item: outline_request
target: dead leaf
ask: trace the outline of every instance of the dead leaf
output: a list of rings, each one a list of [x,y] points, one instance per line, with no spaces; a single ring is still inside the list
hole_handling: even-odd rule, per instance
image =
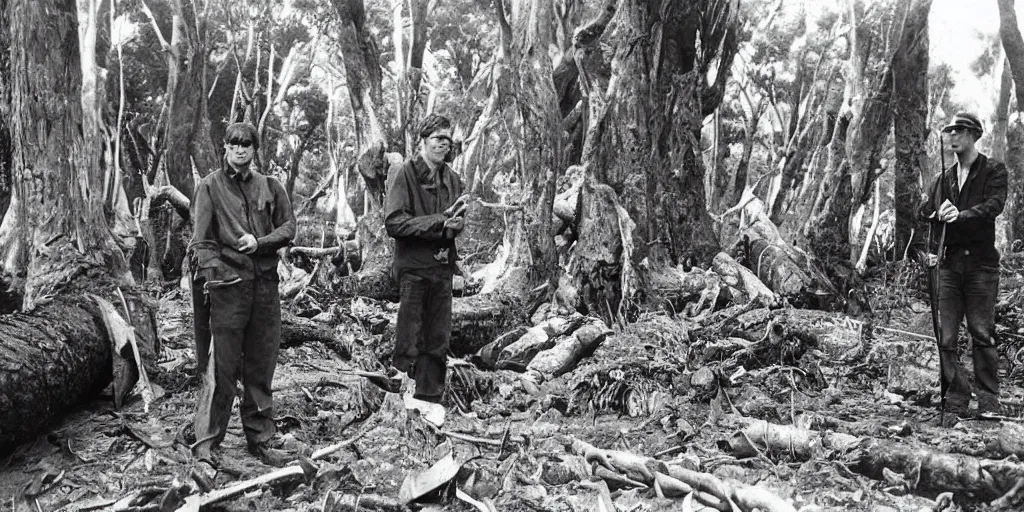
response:
[[[399,492],[399,502],[407,504],[443,486],[454,479],[462,465],[455,460],[453,453],[449,452],[446,456],[442,458],[425,471],[408,475],[405,479]]]

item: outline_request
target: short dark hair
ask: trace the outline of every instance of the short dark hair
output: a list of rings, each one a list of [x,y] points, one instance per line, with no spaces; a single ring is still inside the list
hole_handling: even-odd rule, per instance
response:
[[[451,129],[451,122],[446,116],[431,113],[422,121],[419,133],[420,138],[426,138],[435,132],[444,129]]]
[[[251,143],[257,150],[259,147],[259,138],[257,129],[251,123],[245,122],[237,122],[229,125],[225,131],[224,144],[236,144]]]

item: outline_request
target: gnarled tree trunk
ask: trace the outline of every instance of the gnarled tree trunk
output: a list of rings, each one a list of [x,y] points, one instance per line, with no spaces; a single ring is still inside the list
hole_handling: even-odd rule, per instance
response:
[[[128,299],[132,301],[133,285],[124,257],[115,244],[103,213],[103,178],[100,155],[100,103],[103,84],[96,60],[95,41],[98,1],[89,0],[21,0],[10,0],[0,3],[9,22],[1,27],[9,35],[10,81],[5,80],[2,113],[12,132],[15,208],[4,219],[3,236],[18,240],[2,246],[19,250],[21,257],[4,261],[27,264],[27,275],[21,287],[23,310],[32,314],[10,313],[4,317],[0,347],[0,450],[27,439],[70,407],[85,400],[110,377],[111,345],[84,293],[115,297],[115,287],[123,288]],[[5,268],[11,274],[26,268]]]
[[[921,183],[928,162],[926,147],[928,139],[927,113],[928,103],[928,57],[929,51],[928,22],[931,0],[916,0],[910,7],[900,42],[893,57],[895,154],[895,231],[894,241],[895,259],[901,259],[907,248],[913,246],[912,234],[916,219],[916,207],[920,201]]]
[[[666,266],[708,264],[720,248],[705,204],[704,171],[699,143],[702,118],[714,112],[721,100],[724,82],[736,51],[737,2],[722,0],[665,3],[649,0],[625,0],[617,5],[611,25],[607,15],[594,20],[591,31],[577,31],[589,37],[577,37],[575,50],[581,88],[589,105],[589,119],[582,159],[588,173],[580,200],[580,237],[577,244],[574,288],[581,294],[577,308],[605,316],[622,315],[637,286],[634,265],[647,257],[653,273]],[[615,28],[606,41],[614,47],[613,74],[605,86],[581,63],[607,25]],[[717,66],[716,81],[709,84],[707,77],[712,64]]]

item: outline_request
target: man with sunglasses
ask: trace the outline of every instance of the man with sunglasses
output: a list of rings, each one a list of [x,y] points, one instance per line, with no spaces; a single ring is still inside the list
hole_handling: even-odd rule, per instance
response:
[[[193,449],[199,474],[212,478],[215,473],[214,450],[225,437],[236,392],[236,381],[241,380],[244,393],[240,407],[241,419],[249,451],[270,465],[283,465],[293,457],[283,449],[285,442],[276,431],[273,413],[272,384],[281,337],[281,309],[278,291],[278,250],[289,245],[296,232],[296,223],[288,195],[278,180],[260,173],[252,164],[258,145],[258,132],[250,123],[234,123],[226,128],[222,168],[205,177],[198,185],[192,205],[194,232],[189,251],[193,275],[197,368],[201,380],[194,426],[196,439]]]
[[[392,364],[400,371],[406,372],[415,382],[415,393],[405,398],[407,408],[420,410],[426,420],[439,426],[444,420],[444,408],[440,404],[446,377],[446,361],[451,331],[452,283],[457,257],[455,240],[463,230],[467,196],[462,195],[462,181],[447,164],[452,147],[451,122],[444,116],[431,114],[423,122],[419,134],[422,144],[418,155],[408,160],[388,181],[385,208],[385,226],[388,233],[396,242],[393,266],[393,274],[399,284],[400,302]]]
[[[978,415],[999,414],[999,356],[996,348],[995,325],[995,307],[998,289],[1000,256],[995,246],[995,219],[1003,210],[1007,194],[1007,171],[1005,165],[979,152],[975,145],[983,132],[982,124],[975,115],[961,111],[942,129],[943,149],[954,153],[956,161],[937,178],[920,210],[921,215],[934,223],[937,230],[945,222],[945,253],[939,271],[939,310],[942,338],[938,340],[942,380],[941,386],[946,390],[947,408],[951,414],[944,416],[954,423],[958,417],[966,417],[971,396],[971,387],[957,357],[957,347],[960,325],[965,316],[973,344],[974,388],[978,402]]]

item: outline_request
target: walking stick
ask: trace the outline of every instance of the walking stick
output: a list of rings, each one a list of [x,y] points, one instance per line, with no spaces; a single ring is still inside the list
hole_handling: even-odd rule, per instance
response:
[[[943,222],[941,228],[936,258],[928,258],[928,269],[929,291],[933,326],[940,358],[939,362],[940,384],[940,424],[944,424],[944,416],[946,405],[946,395],[948,388],[941,354],[942,350],[941,345],[943,337],[942,326],[938,304],[939,300],[939,271],[944,255],[944,249],[947,225]],[[939,144],[941,168],[939,178],[937,182],[938,189],[938,200],[940,207],[944,199],[945,186],[944,179],[945,167],[944,148],[942,142],[942,135],[940,131],[939,138]],[[928,245],[930,250],[932,242],[932,223],[929,223]],[[934,214],[938,217],[938,207]]]

